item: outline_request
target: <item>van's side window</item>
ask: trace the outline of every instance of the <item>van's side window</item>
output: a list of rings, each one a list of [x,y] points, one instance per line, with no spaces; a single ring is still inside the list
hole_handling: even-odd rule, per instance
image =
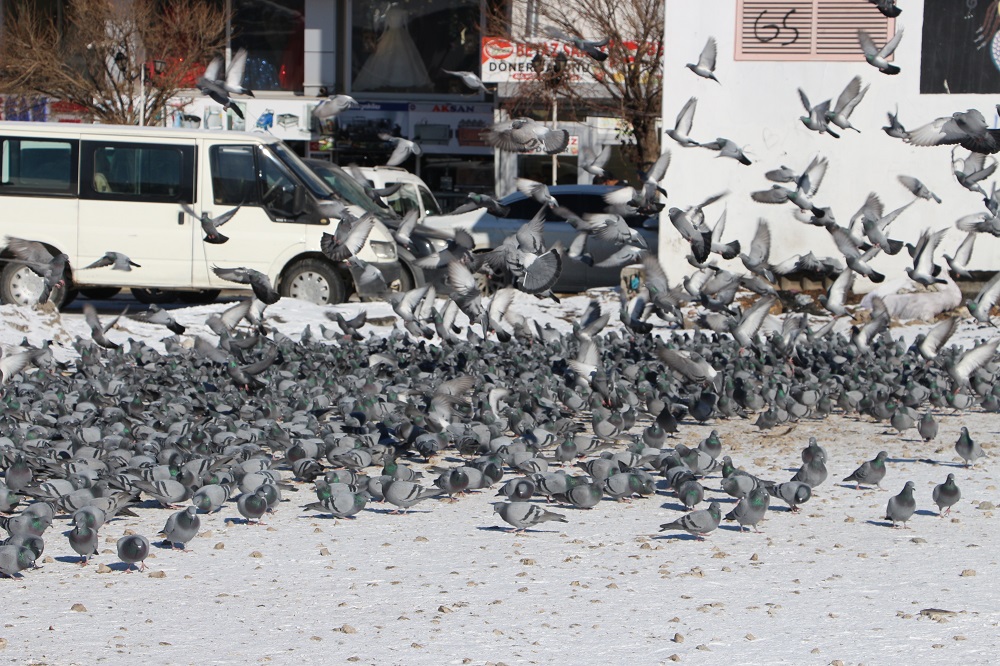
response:
[[[213,198],[215,205],[259,205],[255,159],[255,150],[253,145],[219,145],[211,147],[210,152]]]
[[[179,145],[114,142],[96,142],[84,141],[81,191],[84,197],[89,199],[170,203],[194,203],[194,146]]]
[[[0,138],[0,194],[22,194],[64,196],[75,196],[77,192],[77,164],[78,142],[69,140],[57,140]]]

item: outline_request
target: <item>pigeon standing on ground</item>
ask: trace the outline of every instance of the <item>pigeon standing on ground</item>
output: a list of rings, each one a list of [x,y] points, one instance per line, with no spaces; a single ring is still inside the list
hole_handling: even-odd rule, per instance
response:
[[[692,511],[673,522],[662,524],[659,531],[682,530],[701,539],[707,534],[715,530],[721,521],[722,516],[719,502],[712,502],[707,509]]]
[[[856,485],[856,490],[862,484],[878,486],[881,489],[880,482],[885,477],[886,471],[886,467],[885,462],[888,455],[887,451],[880,451],[873,460],[865,462],[860,466],[850,475],[842,480],[844,483],[853,481]]]
[[[961,492],[955,481],[955,474],[949,473],[945,481],[934,488],[932,492],[932,499],[939,509],[939,515],[950,515],[951,507],[961,499]]]
[[[887,505],[885,518],[891,521],[894,528],[898,523],[902,523],[904,527],[915,511],[916,505],[914,494],[915,484],[911,481],[907,481],[899,494],[890,498]]]
[[[141,535],[134,534],[121,537],[117,542],[117,553],[120,560],[126,564],[126,571],[130,573],[132,564],[139,563],[138,571],[144,571],[146,567],[144,561],[149,554],[150,544],[147,538]]]
[[[745,526],[753,527],[754,531],[759,531],[756,526],[764,517],[769,506],[770,496],[765,488],[759,487],[752,489],[749,494],[742,497],[734,509],[725,516],[725,520],[735,520],[739,523],[741,533]]]
[[[28,548],[12,544],[0,546],[0,576],[10,578],[17,574],[21,571],[35,566],[35,554]]]
[[[191,541],[197,534],[201,524],[200,518],[197,514],[197,507],[191,506],[176,512],[169,516],[163,529],[160,533],[165,536],[165,542],[175,549],[177,544],[181,544],[181,548],[185,549],[187,543]]]
[[[405,511],[420,501],[440,496],[444,491],[440,489],[430,489],[413,482],[400,480],[394,480],[383,484],[383,492],[385,500],[397,507]]]
[[[493,505],[495,513],[500,515],[501,519],[513,527],[515,532],[523,532],[529,528],[547,521],[568,522],[564,515],[548,511],[537,504],[526,502],[495,502]]]
[[[979,458],[987,456],[986,454],[978,443],[973,440],[970,435],[967,427],[962,426],[960,435],[955,444],[955,450],[958,454],[965,462],[966,467],[972,466]]]
[[[84,524],[76,524],[68,534],[68,538],[71,548],[82,558],[80,564],[85,565],[88,563],[90,556],[97,554],[98,534],[97,529],[88,526]]]

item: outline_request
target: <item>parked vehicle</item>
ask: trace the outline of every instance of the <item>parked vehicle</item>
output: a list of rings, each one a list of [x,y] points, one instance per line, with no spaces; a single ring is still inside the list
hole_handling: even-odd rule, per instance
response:
[[[435,199],[421,179],[400,168],[386,167],[360,168],[372,188],[380,189],[398,182],[403,184],[400,189],[380,202],[374,201],[356,179],[339,166],[329,161],[320,159],[306,159],[305,163],[345,202],[377,216],[390,228],[396,229],[406,213],[414,209],[418,210],[422,219],[428,210],[440,215],[440,210]],[[410,235],[412,242],[409,248],[398,247],[397,251],[401,265],[401,282],[405,290],[429,282],[443,288],[445,269],[422,269],[416,264],[417,259],[427,256],[447,245],[443,234],[441,238],[434,238],[427,234],[416,231]]]
[[[55,297],[64,303],[78,290],[93,294],[129,288],[142,300],[178,293],[188,299],[211,300],[223,289],[239,287],[214,275],[212,266],[253,268],[267,275],[282,295],[321,304],[343,302],[356,287],[345,263],[329,261],[320,250],[321,235],[334,230],[337,223],[326,205],[335,193],[281,141],[267,134],[123,126],[0,122],[0,195],[4,209],[0,234],[41,242],[51,252],[68,254],[67,289]],[[25,264],[6,261],[0,274],[0,297],[4,302],[33,303],[41,293],[40,277]],[[379,268],[388,281],[399,287],[400,266],[391,232],[378,223],[358,256]],[[239,206],[223,229],[229,240],[222,244],[204,243],[201,225],[181,208],[186,204],[198,214],[214,217]],[[83,268],[110,250],[124,253],[140,266],[128,271]],[[10,250],[3,248],[0,261],[12,259]]]
[[[475,251],[487,251],[495,248],[537,214],[542,205],[519,191],[500,199],[500,203],[510,208],[507,217],[498,217],[480,209],[460,214],[427,216],[422,224],[432,231],[451,233],[458,229],[469,230],[475,242]],[[617,286],[620,282],[621,267],[597,268],[579,261],[567,259],[563,261],[562,272],[552,291],[559,292],[575,292],[597,287]],[[617,188],[610,186],[580,185],[549,186],[550,192],[561,205],[581,216],[590,213],[603,213],[607,206],[602,197]],[[546,246],[550,247],[559,241],[568,249],[577,234],[576,229],[550,209],[546,213],[544,237]],[[640,216],[625,217],[630,227],[637,228],[653,254],[657,254],[658,240],[658,219]],[[608,257],[619,248],[592,236],[588,241],[586,250],[592,255],[595,265]]]

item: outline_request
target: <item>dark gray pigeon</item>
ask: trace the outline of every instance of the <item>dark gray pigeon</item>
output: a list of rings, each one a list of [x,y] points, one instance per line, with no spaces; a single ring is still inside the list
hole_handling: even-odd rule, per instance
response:
[[[16,545],[4,545],[0,547],[0,576],[11,578],[23,570],[31,568],[35,566],[35,557],[33,552],[28,548]]]
[[[76,525],[68,534],[68,538],[71,548],[82,558],[80,564],[85,565],[88,563],[90,556],[97,554],[98,534],[97,529],[93,528],[81,523]]]
[[[961,492],[955,481],[955,474],[949,473],[945,481],[934,488],[932,492],[932,499],[939,509],[939,515],[950,515],[951,507],[961,499]]]
[[[231,268],[225,268],[213,266],[212,271],[221,279],[237,283],[250,285],[256,297],[261,301],[269,305],[276,303],[280,298],[280,294],[273,288],[269,279],[266,275],[256,270],[243,267]]]
[[[955,444],[955,450],[962,458],[965,462],[966,467],[972,466],[979,458],[987,456],[986,454],[978,443],[973,440],[970,435],[967,427],[962,426],[960,435]]]
[[[887,451],[880,451],[873,460],[865,462],[860,466],[850,475],[842,480],[844,483],[853,481],[856,485],[856,489],[860,488],[861,484],[878,486],[880,488],[880,482],[885,477],[886,471],[886,467],[885,462],[888,455]]]
[[[757,487],[739,501],[735,508],[725,516],[725,520],[735,520],[739,523],[741,533],[744,526],[751,526],[755,531],[759,531],[756,526],[765,515],[769,506],[770,496],[765,488]]]
[[[902,523],[904,527],[915,511],[916,505],[914,494],[915,484],[911,481],[907,481],[899,494],[890,498],[887,505],[885,518],[891,521],[894,528],[898,523]]]
[[[147,538],[141,535],[134,534],[121,537],[117,542],[117,553],[120,560],[126,564],[126,571],[131,572],[131,565],[139,563],[138,571],[144,571],[146,567],[144,561],[149,554],[150,544]]]
[[[175,549],[177,544],[181,544],[182,550],[196,536],[201,525],[200,518],[197,514],[197,507],[190,506],[185,509],[176,512],[169,516],[163,529],[160,533],[165,536],[165,542]]]

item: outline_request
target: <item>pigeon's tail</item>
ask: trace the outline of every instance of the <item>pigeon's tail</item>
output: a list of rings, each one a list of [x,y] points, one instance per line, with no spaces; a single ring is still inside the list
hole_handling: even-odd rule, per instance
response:
[[[902,241],[890,239],[887,239],[887,246],[883,248],[886,254],[890,255],[894,255],[900,252],[905,244]]]
[[[840,139],[840,135],[832,130],[828,127],[827,126],[826,131],[826,132],[832,136],[834,138]]]
[[[737,256],[738,256],[741,250],[740,242],[737,239],[724,245],[721,252],[718,253],[725,259],[732,259]]]
[[[740,163],[744,165],[749,166],[753,163],[751,161],[744,153],[740,153],[737,158]]]
[[[886,68],[879,70],[888,75],[895,75],[899,74],[901,70],[900,67],[891,64],[884,67]]]
[[[868,275],[869,279],[874,283],[882,283],[885,279],[885,275],[873,270]]]

